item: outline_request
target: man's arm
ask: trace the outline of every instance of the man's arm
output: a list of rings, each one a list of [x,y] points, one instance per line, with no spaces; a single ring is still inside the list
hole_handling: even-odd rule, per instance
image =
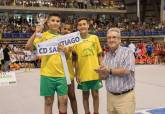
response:
[[[111,69],[111,71],[112,75],[116,75],[120,76],[127,75],[131,72],[129,69],[125,68],[115,68]],[[110,74],[110,69],[109,72]]]
[[[134,69],[135,65],[135,61],[134,56],[132,52],[133,51],[129,51],[128,50],[127,55],[124,60],[121,64],[121,66],[117,68],[108,68],[105,66],[104,65],[100,66],[100,68],[95,71],[97,72],[101,75],[104,76],[104,77],[109,75],[110,74],[116,76],[123,76],[127,75],[132,72],[134,72],[135,68]]]
[[[111,74],[111,75],[120,76],[128,75],[131,71],[129,69],[125,68],[116,68],[108,69],[108,68],[104,66],[99,66],[101,67],[95,70],[95,71],[100,74],[101,77],[104,78],[105,78]]]

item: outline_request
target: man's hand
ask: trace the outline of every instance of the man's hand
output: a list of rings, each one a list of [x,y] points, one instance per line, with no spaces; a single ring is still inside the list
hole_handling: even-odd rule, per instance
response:
[[[101,65],[98,69],[95,69],[95,71],[99,74],[101,79],[104,79],[109,75],[110,71],[106,66]]]

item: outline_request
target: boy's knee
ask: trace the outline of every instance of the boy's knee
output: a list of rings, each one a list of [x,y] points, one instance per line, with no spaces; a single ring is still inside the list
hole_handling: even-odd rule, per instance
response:
[[[60,96],[59,100],[61,105],[63,105],[67,104],[68,98],[68,96],[66,95],[64,96]]]
[[[94,98],[98,98],[99,97],[99,93],[96,91],[92,92],[93,99]]]
[[[45,105],[49,106],[53,105],[53,99],[51,98],[45,98]]]
[[[83,97],[84,99],[88,99],[89,97],[89,91],[87,92],[83,92]]]
[[[67,95],[66,95],[61,98],[65,101],[67,101],[68,97]]]

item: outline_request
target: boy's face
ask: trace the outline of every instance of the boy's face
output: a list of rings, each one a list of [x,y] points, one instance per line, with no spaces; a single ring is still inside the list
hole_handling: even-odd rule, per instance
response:
[[[81,33],[88,33],[89,25],[87,21],[88,20],[82,20],[78,22],[77,27],[77,28],[80,32]]]
[[[57,16],[51,16],[48,20],[47,24],[49,28],[49,30],[52,30],[57,32],[57,30],[58,32],[61,24],[61,21],[59,17]]]
[[[64,25],[62,29],[62,33],[64,34],[68,34],[72,32],[71,30],[71,26],[69,25]]]

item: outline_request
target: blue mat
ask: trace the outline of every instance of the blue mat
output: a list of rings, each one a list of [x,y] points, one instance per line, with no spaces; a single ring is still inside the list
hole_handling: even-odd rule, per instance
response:
[[[144,110],[142,110],[151,114],[165,114],[165,108],[157,108],[155,109]],[[143,114],[142,111],[138,111],[136,114]]]

